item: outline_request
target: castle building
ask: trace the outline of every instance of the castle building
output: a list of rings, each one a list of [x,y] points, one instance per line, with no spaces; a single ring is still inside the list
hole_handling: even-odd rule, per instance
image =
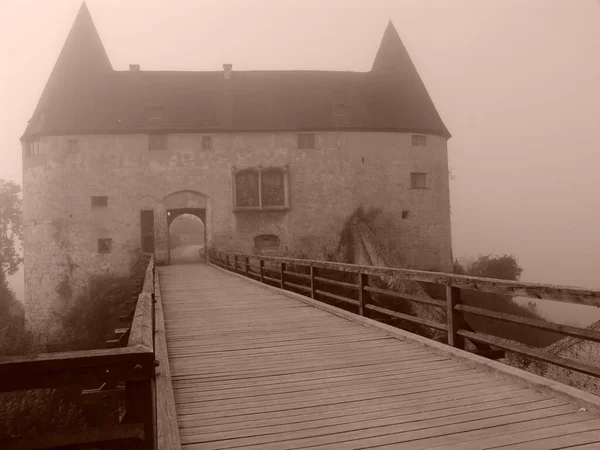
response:
[[[259,251],[320,259],[338,244],[344,221],[359,207],[381,209],[387,235],[386,243],[402,254],[406,267],[431,270],[449,270],[452,266],[447,141],[450,137],[392,22],[387,26],[370,72],[302,71],[237,71],[228,63],[222,70],[207,72],[145,71],[135,64],[125,71],[114,71],[85,4],[81,8],[23,136],[24,246],[27,320],[33,327],[52,320],[55,314],[85,292],[88,280],[94,275],[126,273],[139,251],[153,252],[159,264],[169,264],[169,224],[182,213],[194,214],[204,221],[207,246],[249,253]]]

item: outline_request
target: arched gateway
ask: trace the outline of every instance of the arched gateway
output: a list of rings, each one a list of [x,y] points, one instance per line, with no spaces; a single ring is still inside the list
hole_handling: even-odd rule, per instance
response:
[[[204,223],[205,243],[207,242],[208,224],[206,219],[208,206],[208,197],[196,191],[190,190],[182,190],[170,194],[164,197],[160,202],[156,203],[152,209],[148,208],[141,211],[141,224],[142,242],[143,250],[154,253],[157,263],[162,264],[170,264],[170,250],[169,228],[172,222],[178,217],[184,214],[191,214],[197,217]]]

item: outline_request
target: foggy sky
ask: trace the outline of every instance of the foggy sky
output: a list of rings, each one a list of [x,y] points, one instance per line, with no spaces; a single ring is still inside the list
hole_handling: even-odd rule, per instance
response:
[[[449,161],[455,179],[451,181],[452,228],[454,256],[500,253],[514,254],[525,269],[522,280],[600,288],[600,200],[598,184],[600,165],[600,3],[596,0],[281,0],[138,0],[88,0],[87,4],[114,69],[127,70],[130,63],[140,64],[143,70],[221,70],[223,63],[233,63],[233,70],[296,69],[369,71],[387,22],[391,17],[452,137],[449,142]],[[21,181],[21,153],[19,139],[34,109],[79,8],[81,0],[0,0],[0,177]]]

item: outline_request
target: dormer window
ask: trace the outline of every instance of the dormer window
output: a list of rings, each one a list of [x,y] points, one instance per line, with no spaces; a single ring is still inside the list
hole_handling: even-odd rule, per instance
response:
[[[316,143],[315,134],[313,133],[301,133],[297,135],[297,143],[298,149],[315,149],[315,141]]]
[[[427,136],[425,135],[419,135],[413,134],[411,138],[412,140],[412,146],[415,147],[425,147],[427,144]]]

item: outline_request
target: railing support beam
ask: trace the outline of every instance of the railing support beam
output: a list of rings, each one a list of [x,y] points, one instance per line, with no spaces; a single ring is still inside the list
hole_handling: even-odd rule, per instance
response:
[[[461,290],[459,288],[448,285],[446,287],[446,297],[447,309],[446,313],[447,317],[448,333],[448,345],[461,349],[465,349],[465,344],[464,337],[458,335],[458,331],[463,327],[463,317],[460,311],[456,310],[455,306],[460,303]]]

